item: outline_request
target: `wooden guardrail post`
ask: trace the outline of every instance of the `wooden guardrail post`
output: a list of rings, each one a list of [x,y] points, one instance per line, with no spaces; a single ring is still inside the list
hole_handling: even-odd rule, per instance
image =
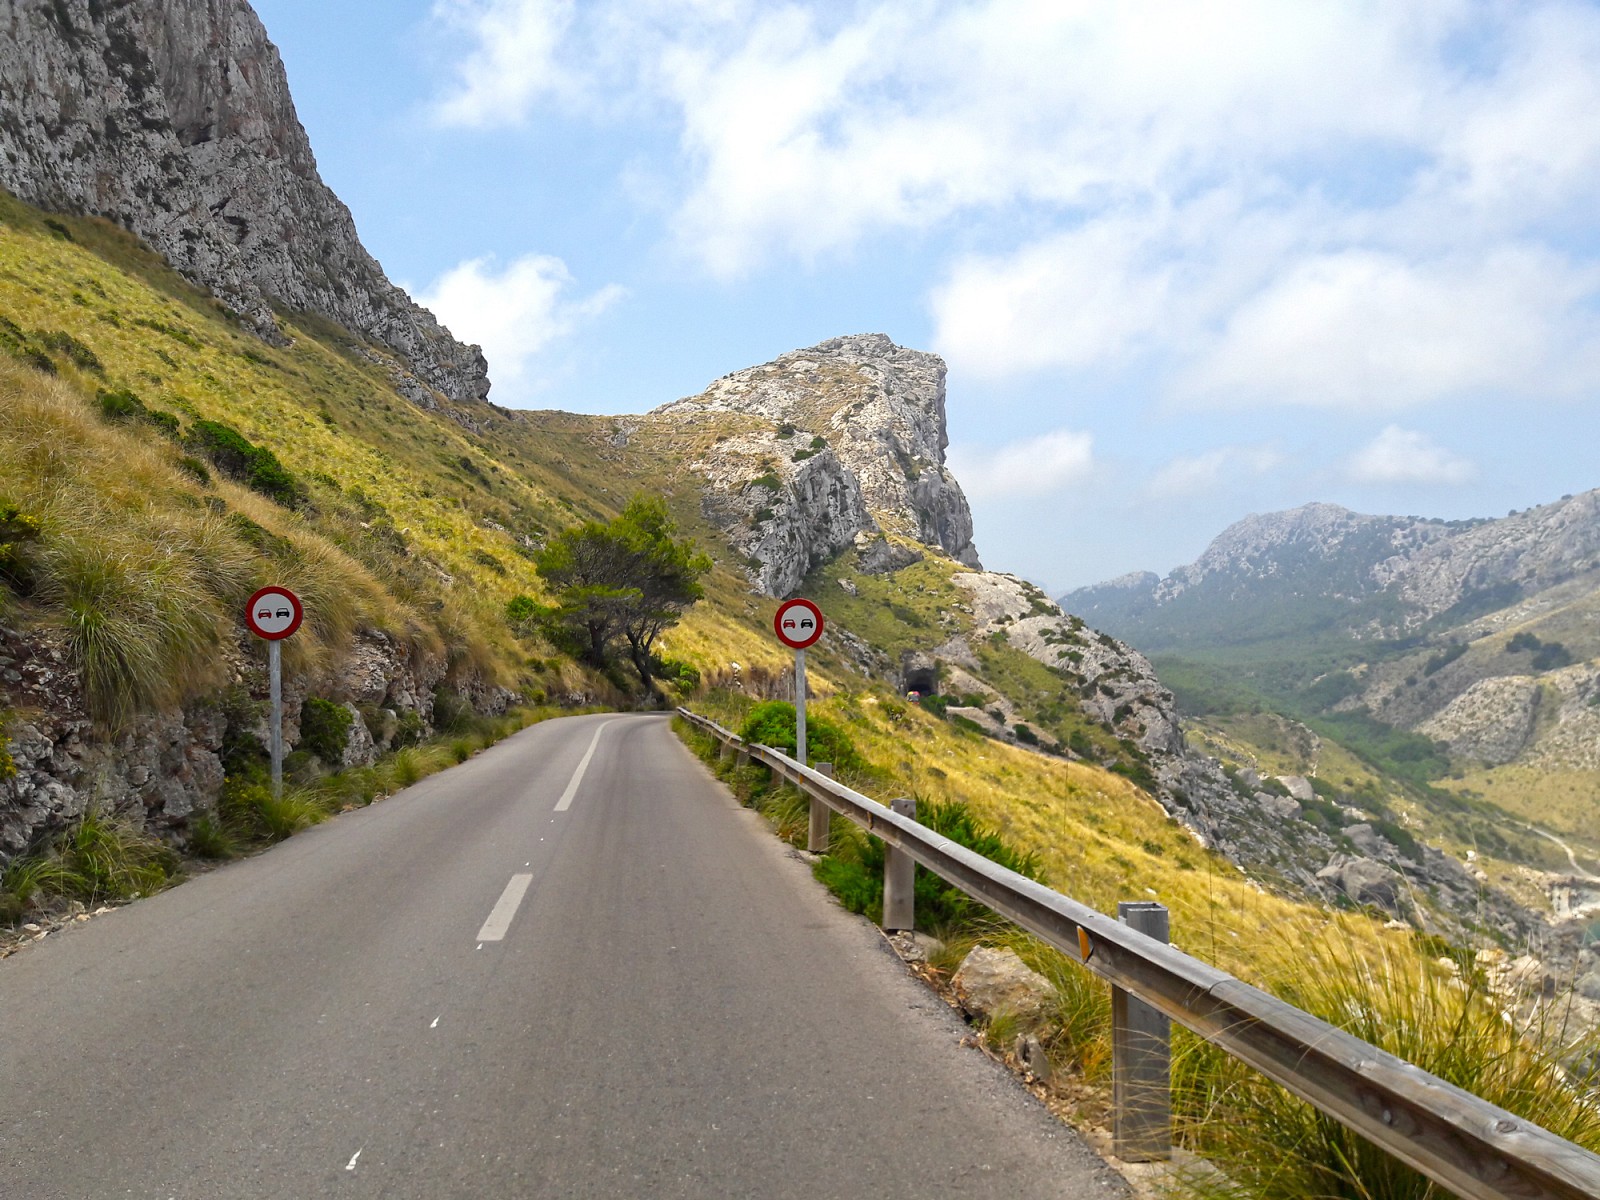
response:
[[[809,799],[808,851],[814,853],[824,853],[829,849],[831,809],[820,799],[813,795]],[[815,764],[814,771],[830,779],[834,777],[834,768],[832,763],[823,762]]]
[[[1125,1161],[1159,1161],[1171,1157],[1170,1018],[1120,988],[1112,987],[1113,1089],[1113,1152]],[[1166,944],[1170,935],[1168,909],[1156,902],[1121,902],[1118,906],[1118,918],[1136,930]]]
[[[885,846],[883,910],[883,929],[890,930],[914,930],[914,877],[915,863],[909,854],[892,846]],[[914,819],[916,814],[916,800],[909,798],[898,798],[890,801],[891,812]]]

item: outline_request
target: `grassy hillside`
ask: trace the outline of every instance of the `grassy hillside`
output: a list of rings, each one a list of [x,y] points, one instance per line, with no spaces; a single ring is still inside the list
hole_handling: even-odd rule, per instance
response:
[[[362,623],[449,653],[453,670],[535,693],[607,686],[510,635],[502,613],[511,596],[542,593],[530,556],[549,534],[582,519],[612,517],[636,489],[664,492],[687,530],[705,537],[692,487],[675,496],[673,446],[626,452],[610,446],[611,421],[559,413],[508,414],[483,405],[462,414],[475,428],[413,404],[394,392],[384,355],[323,321],[282,312],[279,322],[292,344],[279,350],[243,332],[218,302],[188,286],[128,235],[102,221],[48,216],[0,193],[0,367],[8,401],[0,418],[0,499],[40,525],[38,579],[22,604],[24,620],[65,623],[85,583],[67,578],[91,546],[120,573],[117,585],[183,616],[160,654],[147,658],[142,691],[103,690],[101,714],[206,690],[215,679],[193,668],[197,652],[226,640],[238,606],[253,586],[270,579],[306,593],[312,636],[291,641],[290,655],[323,659]],[[750,626],[761,617],[737,571],[721,569],[710,579],[711,600],[668,638],[673,654],[703,661],[776,658]],[[285,472],[258,489],[225,477],[194,443],[204,422],[220,423],[275,456]],[[126,397],[112,420],[96,396]]]

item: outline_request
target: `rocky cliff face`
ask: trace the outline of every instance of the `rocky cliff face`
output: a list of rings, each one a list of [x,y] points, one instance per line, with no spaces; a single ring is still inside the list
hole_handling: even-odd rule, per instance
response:
[[[726,424],[731,431],[690,465],[710,484],[707,510],[748,558],[759,589],[780,596],[796,587],[809,568],[863,534],[893,533],[926,544],[969,566],[979,566],[968,503],[946,466],[945,366],[937,356],[900,347],[882,334],[839,337],[717,380],[701,394],[654,410],[650,420],[678,428]]]
[[[456,403],[481,400],[489,393],[485,362],[477,347],[460,345],[429,313],[392,285],[360,243],[350,213],[322,182],[306,135],[296,116],[280,57],[246,0],[0,0],[0,185],[39,207],[105,217],[137,234],[195,284],[209,289],[263,338],[279,338],[273,306],[321,314],[393,353],[397,386],[414,401],[433,406],[433,391]]]
[[[35,628],[25,633],[0,623],[0,701],[10,713],[4,744],[13,768],[0,777],[0,866],[98,805],[181,844],[194,818],[215,813],[224,778],[223,754],[227,739],[249,738],[266,745],[268,678],[259,648],[242,640],[224,650],[233,686],[180,709],[144,713],[112,736],[93,723],[84,708],[82,678],[61,632]],[[407,646],[383,632],[362,631],[341,658],[316,674],[290,673],[284,681],[285,745],[291,751],[300,740],[300,707],[310,694],[346,704],[353,718],[341,766],[367,763],[388,747],[403,724],[431,732],[436,688],[445,680],[444,657]],[[474,684],[465,693],[482,711],[503,712],[512,696],[507,691]]]

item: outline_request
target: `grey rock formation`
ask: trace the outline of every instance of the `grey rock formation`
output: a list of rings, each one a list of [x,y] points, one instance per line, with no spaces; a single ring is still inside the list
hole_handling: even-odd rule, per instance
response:
[[[1439,713],[1418,727],[1418,732],[1447,744],[1452,754],[1494,765],[1510,762],[1521,753],[1533,734],[1541,695],[1540,683],[1530,676],[1484,678],[1453,700]]]
[[[416,402],[436,406],[435,392],[456,403],[482,400],[488,393],[487,367],[478,348],[457,343],[433,316],[392,285],[360,243],[350,213],[321,181],[306,134],[297,119],[280,56],[246,0],[0,0],[0,184],[24,200],[47,209],[104,217],[137,234],[194,284],[209,289],[262,337],[280,339],[272,306],[322,315],[393,353],[397,387]]]
[[[759,590],[771,595],[785,595],[814,564],[850,543],[858,533],[889,532],[934,548],[970,566],[978,566],[970,509],[958,483],[946,468],[945,366],[936,356],[898,346],[882,334],[840,337],[717,380],[701,394],[653,410],[653,421],[685,429],[715,425],[729,430],[691,466],[711,484],[707,512],[750,559]],[[768,509],[773,515],[766,530],[753,518]],[[893,550],[881,569],[892,569]],[[757,533],[741,532],[741,520]]]
[[[1390,911],[1397,911],[1402,877],[1396,870],[1369,858],[1338,854],[1321,870],[1317,872],[1317,878],[1331,883],[1355,904],[1373,904]]]
[[[229,691],[174,710],[141,714],[128,728],[108,738],[89,718],[82,701],[82,680],[59,632],[45,628],[23,632],[0,625],[0,713],[19,713],[1,728],[16,771],[0,781],[0,864],[36,845],[41,838],[66,828],[92,807],[117,814],[135,826],[182,843],[191,820],[214,811],[224,780],[222,750],[229,731],[267,739],[267,683],[264,662],[241,644],[225,649],[226,666],[236,685]],[[430,732],[435,688],[445,679],[445,658],[405,647],[387,634],[365,630],[345,657],[319,678],[290,673],[284,679],[286,749],[299,741],[298,714],[306,695],[313,693],[344,702],[355,715],[341,765],[369,762],[398,726],[400,713],[415,713],[414,726]],[[381,728],[369,729],[365,715],[377,715]]]
[[[958,1001],[970,1017],[986,1020],[1002,1015],[1013,1017],[1023,1031],[1042,1028],[1049,1020],[1055,996],[1054,989],[1047,979],[1027,966],[1013,950],[976,946],[963,960],[952,980],[952,986]]]
[[[1146,752],[1159,755],[1182,755],[1184,744],[1171,692],[1159,681],[1148,659],[1127,645],[1088,628],[1081,619],[1065,614],[1038,588],[1014,576],[993,572],[955,574],[952,581],[972,596],[973,637],[978,640],[1001,632],[1010,644],[1076,683],[1084,712],[1133,740]]]
[[[877,532],[877,524],[867,510],[858,483],[831,449],[824,449],[796,463],[772,430],[758,430],[720,440],[691,466],[707,481],[702,506],[706,516],[724,531],[735,551],[745,558],[758,591],[770,596],[786,596],[797,587],[810,569],[853,544],[858,534]]]

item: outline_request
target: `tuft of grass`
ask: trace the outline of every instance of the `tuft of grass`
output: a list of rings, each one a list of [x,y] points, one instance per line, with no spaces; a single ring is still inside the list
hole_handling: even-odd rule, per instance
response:
[[[241,853],[240,843],[225,823],[208,814],[199,818],[190,825],[188,832],[187,850],[190,854],[203,859],[222,861],[233,859]]]
[[[286,787],[281,797],[275,797],[267,784],[230,781],[226,786],[219,809],[228,825],[250,838],[268,843],[280,841],[326,819],[335,811],[322,790],[303,787]]]
[[[1562,1065],[1577,1053],[1594,1053],[1595,1035],[1576,1048],[1562,1012],[1542,1009],[1526,1022],[1510,1018],[1503,999],[1489,993],[1474,973],[1462,974],[1392,946],[1375,955],[1355,942],[1321,936],[1310,942],[1290,930],[1274,948],[1279,960],[1271,988],[1285,999],[1360,1038],[1581,1146],[1600,1150],[1600,1098]],[[1223,1178],[1186,1180],[1199,1196],[1280,1200],[1310,1196],[1350,1197],[1362,1200],[1433,1200],[1446,1194],[1417,1173],[1202,1040],[1187,1035],[1175,1040],[1174,1085],[1176,1130],[1182,1140],[1221,1168]]]
[[[50,841],[42,852],[10,864],[0,883],[26,907],[46,898],[79,900],[87,905],[127,900],[155,893],[170,885],[179,875],[178,859],[171,849],[118,815],[90,811],[74,825]]]

